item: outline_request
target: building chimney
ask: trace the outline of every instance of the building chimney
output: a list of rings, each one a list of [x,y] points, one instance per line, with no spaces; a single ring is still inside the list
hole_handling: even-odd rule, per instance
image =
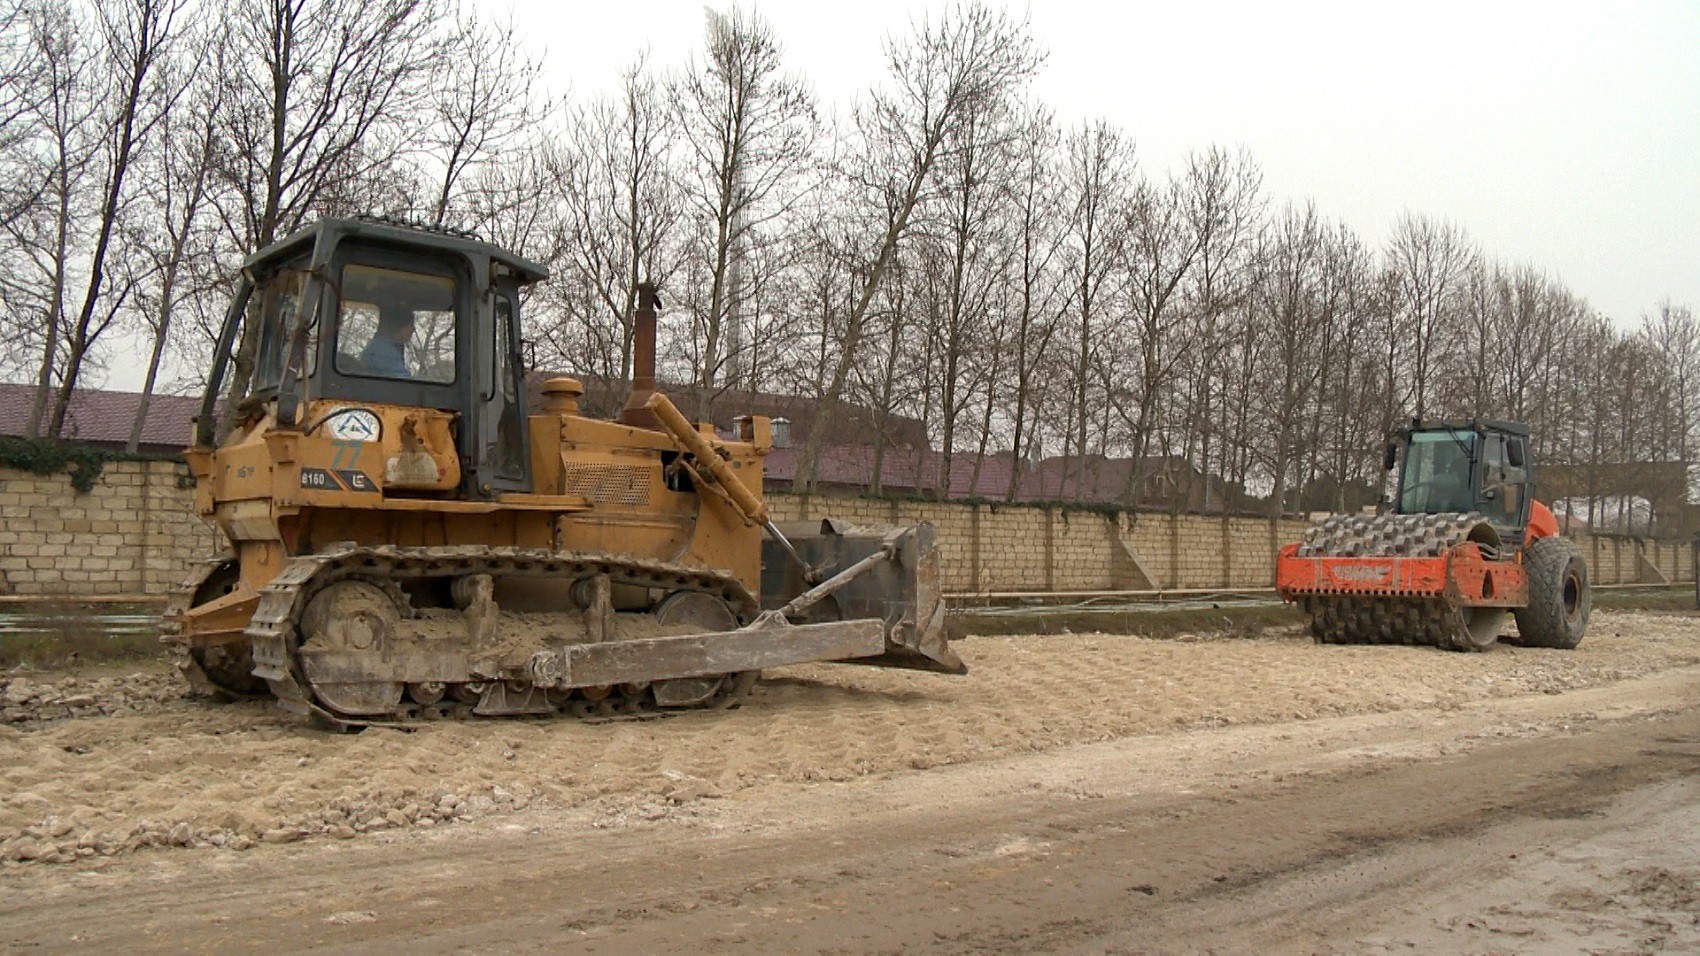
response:
[[[633,318],[633,368],[630,397],[621,415],[621,422],[631,426],[659,430],[661,426],[654,413],[644,406],[655,390],[656,335],[657,317],[660,302],[655,285],[645,282],[637,285],[637,303]]]
[[[790,447],[790,423],[788,419],[780,417],[771,419],[770,423],[773,447],[778,448]]]

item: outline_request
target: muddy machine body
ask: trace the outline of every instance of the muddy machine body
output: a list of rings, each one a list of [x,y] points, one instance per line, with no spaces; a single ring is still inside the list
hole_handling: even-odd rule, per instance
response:
[[[768,420],[739,418],[728,436],[688,421],[654,385],[656,293],[640,287],[631,398],[616,421],[588,418],[579,411],[580,383],[563,377],[543,382],[540,407],[528,407],[520,353],[522,292],[546,276],[542,267],[468,236],[377,222],[327,218],[251,257],[228,313],[190,451],[198,510],[221,527],[231,547],[174,592],[163,628],[198,686],[223,696],[275,696],[284,706],[338,727],[459,716],[571,713],[600,716],[737,703],[764,666],[843,659],[961,674],[966,669],[944,640],[937,551],[930,525],[871,529],[827,521],[780,530],[762,501],[763,459],[773,445]],[[221,437],[216,409],[239,335],[257,344],[249,388]]]

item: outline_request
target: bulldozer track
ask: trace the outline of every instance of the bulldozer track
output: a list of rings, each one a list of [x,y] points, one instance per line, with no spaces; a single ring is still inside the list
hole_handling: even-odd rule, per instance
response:
[[[1311,633],[1320,644],[1393,644],[1422,645],[1462,651],[1483,650],[1487,645],[1471,633],[1472,613],[1502,617],[1501,611],[1458,608],[1444,598],[1364,596],[1306,596],[1301,607],[1311,618]],[[1436,557],[1468,539],[1472,531],[1487,521],[1481,514],[1471,513],[1432,515],[1341,515],[1328,518],[1308,530],[1298,549],[1299,557]]]
[[[401,581],[479,575],[555,578],[565,587],[582,578],[606,575],[611,583],[656,589],[667,592],[694,591],[724,599],[742,624],[759,612],[758,602],[735,576],[725,572],[624,555],[470,546],[411,548],[384,546],[333,548],[325,552],[293,558],[261,592],[261,601],[246,631],[252,644],[255,673],[266,678],[281,706],[342,729],[373,725],[404,726],[437,719],[469,717],[488,683],[500,682],[503,694],[530,703],[529,714],[563,713],[582,718],[611,719],[660,715],[661,711],[647,688],[618,688],[608,693],[544,691],[532,685],[519,668],[484,674],[475,686],[450,687],[444,701],[422,704],[404,699],[388,718],[342,714],[323,700],[306,677],[298,655],[303,639],[298,628],[302,613],[314,594],[338,581],[361,580],[381,587],[406,617],[412,612]],[[724,675],[719,689],[698,707],[732,707],[752,689],[754,672]]]

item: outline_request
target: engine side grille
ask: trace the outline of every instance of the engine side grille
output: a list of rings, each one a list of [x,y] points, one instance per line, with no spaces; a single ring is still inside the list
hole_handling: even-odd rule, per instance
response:
[[[595,503],[645,507],[650,504],[650,470],[644,467],[595,463],[566,463],[564,469],[564,493],[582,496]]]

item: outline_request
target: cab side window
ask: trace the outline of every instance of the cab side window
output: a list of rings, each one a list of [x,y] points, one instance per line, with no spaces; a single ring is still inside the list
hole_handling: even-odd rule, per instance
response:
[[[496,416],[496,426],[493,445],[486,451],[486,457],[495,467],[495,474],[503,478],[524,479],[525,470],[522,408],[519,399],[520,379],[519,370],[514,360],[515,350],[510,331],[513,324],[514,309],[512,301],[507,295],[499,295],[494,299],[496,383],[492,383],[492,401],[501,404]]]

